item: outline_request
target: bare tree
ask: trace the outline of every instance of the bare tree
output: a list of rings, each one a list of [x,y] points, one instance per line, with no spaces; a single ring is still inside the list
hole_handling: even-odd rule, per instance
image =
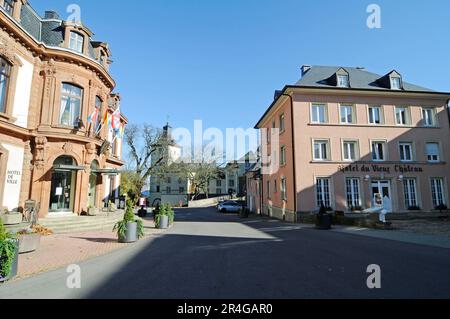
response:
[[[209,198],[209,186],[211,181],[219,178],[221,172],[219,167],[217,163],[220,156],[216,156],[206,155],[206,151],[202,151],[204,152],[195,157],[197,159],[194,161],[180,161],[172,166],[177,173],[180,177],[185,178],[189,181],[193,191],[193,200],[197,199],[199,195],[204,194]]]
[[[167,146],[168,142],[164,135],[162,130],[153,127],[153,126],[146,124],[139,126],[135,124],[128,125],[124,135],[126,143],[129,149],[129,155],[131,158],[131,162],[128,168],[134,172],[137,177],[134,180],[138,192],[137,196],[140,196],[147,180],[148,180],[151,175],[157,174],[161,174],[167,161]]]

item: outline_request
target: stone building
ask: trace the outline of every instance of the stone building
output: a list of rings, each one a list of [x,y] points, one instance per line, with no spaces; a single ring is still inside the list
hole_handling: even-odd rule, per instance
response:
[[[117,198],[120,181],[119,170],[123,166],[120,130],[112,130],[108,124],[101,124],[107,115],[116,117],[116,126],[123,127],[128,120],[117,111],[120,106],[120,95],[113,92],[116,84],[109,71],[111,52],[107,43],[92,41],[93,33],[85,25],[62,20],[57,13],[48,10],[43,18],[35,12],[27,0],[0,0],[0,202],[0,206],[10,210],[20,210],[26,200],[34,200],[40,205],[40,217],[83,213],[90,207],[102,208],[104,203]],[[95,114],[92,122],[87,119]]]

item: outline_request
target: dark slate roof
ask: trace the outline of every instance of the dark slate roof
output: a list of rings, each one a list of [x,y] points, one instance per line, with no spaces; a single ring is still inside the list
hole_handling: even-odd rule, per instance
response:
[[[64,40],[64,30],[62,26],[63,21],[59,19],[45,19],[39,16],[36,12],[30,5],[31,4],[27,4],[22,7],[21,14],[21,18],[20,25],[33,37],[38,41],[43,43],[48,46],[59,47]],[[91,43],[88,49],[90,58],[95,59],[94,51]]]
[[[388,89],[380,85],[378,81],[384,76],[373,73],[360,68],[350,67],[328,66],[312,66],[295,85],[296,86],[326,88],[336,88],[336,86],[331,84],[328,80],[341,68],[345,70],[349,73],[350,83],[350,89],[363,89],[384,90]],[[405,82],[403,82],[403,90],[406,91],[433,92],[435,91]]]

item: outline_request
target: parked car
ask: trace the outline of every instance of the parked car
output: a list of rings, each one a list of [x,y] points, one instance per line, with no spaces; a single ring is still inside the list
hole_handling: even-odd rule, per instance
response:
[[[243,206],[237,202],[233,201],[227,201],[219,203],[218,208],[219,211],[223,213],[229,213],[227,212],[236,213],[240,212]]]

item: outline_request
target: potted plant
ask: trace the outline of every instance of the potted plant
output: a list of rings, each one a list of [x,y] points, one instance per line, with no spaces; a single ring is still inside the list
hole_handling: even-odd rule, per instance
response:
[[[322,205],[319,212],[317,216],[316,227],[317,229],[324,230],[328,230],[332,228],[332,215],[327,212],[327,208],[323,205]]]
[[[136,217],[134,213],[133,204],[131,201],[128,201],[127,204],[126,212],[123,219],[115,224],[113,231],[117,231],[118,239],[120,243],[132,243],[137,241],[144,236],[144,227],[142,219]]]
[[[88,208],[88,216],[96,216],[97,214],[97,210],[93,205],[89,205]]]
[[[0,282],[4,282],[13,278],[17,275],[18,263],[19,242],[18,242],[17,238],[7,231],[1,220],[0,221]]]
[[[1,214],[0,218],[4,225],[14,225],[21,224],[23,220],[23,215],[17,212],[9,212],[6,208],[3,213],[4,214]]]
[[[441,213],[444,211],[448,210],[448,209],[447,205],[446,205],[442,203],[442,204],[439,205],[434,209],[437,210]]]
[[[155,213],[155,220],[156,228],[161,229],[165,229],[169,228],[171,220],[171,214],[172,216],[172,224],[173,222],[174,216],[173,209],[169,206],[171,205],[162,205],[159,209],[159,211]]]
[[[40,247],[41,237],[44,236],[48,236],[54,234],[51,230],[39,225],[34,225],[27,229],[22,230],[17,233],[19,242],[19,254],[29,253],[36,251]]]

